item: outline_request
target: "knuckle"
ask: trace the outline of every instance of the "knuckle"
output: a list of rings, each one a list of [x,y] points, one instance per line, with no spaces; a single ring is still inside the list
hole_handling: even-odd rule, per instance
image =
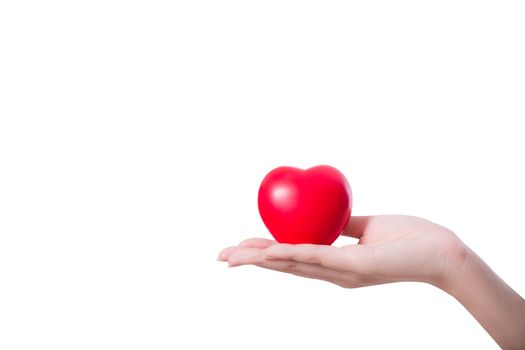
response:
[[[354,288],[356,287],[355,284],[354,284],[348,280],[345,279],[332,282],[340,287],[347,289]]]
[[[298,264],[295,262],[288,262],[286,265],[286,269],[292,272],[300,272],[300,270]]]

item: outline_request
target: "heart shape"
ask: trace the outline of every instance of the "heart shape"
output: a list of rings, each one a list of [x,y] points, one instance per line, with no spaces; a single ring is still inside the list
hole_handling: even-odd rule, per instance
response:
[[[258,207],[262,220],[272,235],[278,242],[296,244],[305,243],[331,245],[338,237],[349,221],[352,207],[352,193],[349,183],[341,172],[331,166],[321,165],[304,170],[295,167],[285,166],[276,168],[267,174],[261,183],[258,194]]]

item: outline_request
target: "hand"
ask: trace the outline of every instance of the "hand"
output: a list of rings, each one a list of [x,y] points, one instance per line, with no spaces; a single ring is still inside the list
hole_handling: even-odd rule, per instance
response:
[[[236,246],[224,249],[219,256],[219,260],[228,261],[230,267],[251,264],[265,268],[305,277],[323,280],[348,288],[352,288],[401,281],[418,281],[433,284],[456,298],[477,320],[503,349],[525,349],[525,300],[492,271],[489,266],[471,250],[450,230],[434,223],[420,218],[408,216],[386,215],[382,216],[353,216],[342,234],[359,239],[359,243],[340,247],[305,244],[280,244],[274,241],[260,238],[247,239]]]
[[[380,216],[353,216],[342,234],[359,239],[359,243],[340,247],[305,244],[280,244],[272,240],[254,238],[243,241],[237,246],[226,248],[219,254],[219,260],[228,261],[229,266],[252,265],[305,277],[323,280],[348,288],[352,288],[401,281],[418,281],[439,285],[451,276],[464,259],[467,249],[454,233],[448,229],[424,219],[410,216],[392,215]]]

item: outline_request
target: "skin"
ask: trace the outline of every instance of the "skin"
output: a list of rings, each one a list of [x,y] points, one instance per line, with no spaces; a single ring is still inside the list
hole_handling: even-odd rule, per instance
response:
[[[227,261],[229,266],[253,265],[298,276],[323,280],[345,288],[354,288],[380,284],[404,281],[417,281],[431,284],[454,296],[469,311],[503,349],[525,349],[525,301],[501,279],[470,249],[449,229],[424,219],[411,216],[391,215],[380,216],[353,216],[342,234],[359,239],[359,243],[340,247],[306,244],[280,244],[275,241],[261,238],[254,238],[243,241],[237,246],[225,248],[219,255],[219,261]]]

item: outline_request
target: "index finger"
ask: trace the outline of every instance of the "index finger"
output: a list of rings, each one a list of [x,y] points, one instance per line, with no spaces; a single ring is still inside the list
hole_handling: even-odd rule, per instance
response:
[[[320,265],[327,268],[340,270],[347,264],[347,260],[343,251],[339,248],[324,245],[304,244],[275,244],[265,249],[263,252],[266,258],[270,259],[289,260],[306,263]]]

